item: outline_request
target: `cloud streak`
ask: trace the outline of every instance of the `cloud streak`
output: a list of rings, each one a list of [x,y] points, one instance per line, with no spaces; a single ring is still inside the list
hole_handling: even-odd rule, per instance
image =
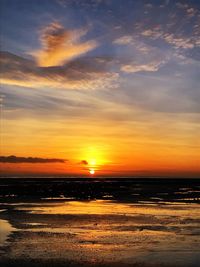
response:
[[[109,67],[112,59],[107,58],[91,57],[79,59],[74,60],[63,66],[51,67],[39,67],[32,61],[15,55],[7,52],[0,52],[1,78],[1,84],[15,85],[24,87],[35,88],[47,87],[47,88],[72,89],[82,90],[101,89],[115,87],[118,76],[118,74],[113,72],[109,71]]]
[[[152,62],[145,64],[135,64],[134,62],[129,64],[122,65],[121,70],[124,72],[129,73],[133,73],[142,71],[153,72],[157,71],[162,64],[162,60],[161,62],[157,61],[157,62],[155,61],[153,62]],[[163,62],[164,64],[164,61]]]
[[[30,157],[19,157],[12,155],[10,156],[0,156],[0,163],[34,163],[32,164],[37,163],[65,163],[67,160],[55,158],[46,158]]]
[[[56,66],[60,66],[69,61],[92,50],[98,46],[98,43],[94,40],[87,41],[85,42],[81,42],[81,38],[85,36],[88,31],[84,29],[72,30],[66,30],[59,22],[54,22],[42,29],[40,39],[42,45],[42,49],[34,51],[30,53],[32,54],[35,58],[38,65],[43,67]]]

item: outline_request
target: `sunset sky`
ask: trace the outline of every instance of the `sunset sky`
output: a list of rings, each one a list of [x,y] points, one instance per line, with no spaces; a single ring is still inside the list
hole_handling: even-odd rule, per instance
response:
[[[0,162],[1,176],[41,175],[84,176],[200,176],[200,1],[149,0],[0,0],[0,22],[1,46],[0,59],[1,81],[0,95],[1,109],[1,153]]]

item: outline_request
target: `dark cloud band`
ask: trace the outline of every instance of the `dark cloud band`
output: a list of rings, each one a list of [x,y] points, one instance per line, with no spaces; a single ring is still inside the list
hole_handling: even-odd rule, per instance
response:
[[[12,155],[10,156],[0,156],[0,163],[64,163],[67,161],[63,159],[51,158],[46,158],[30,157],[19,157]]]

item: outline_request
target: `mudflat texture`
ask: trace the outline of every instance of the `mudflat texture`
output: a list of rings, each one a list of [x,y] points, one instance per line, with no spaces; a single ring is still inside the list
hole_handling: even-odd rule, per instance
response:
[[[151,267],[166,266],[196,267],[200,266],[200,180],[172,180],[103,179],[76,179],[72,180],[68,179],[35,179],[30,180],[2,179],[0,183],[1,193],[0,216],[0,260],[1,266],[106,266],[122,267],[120,266]]]

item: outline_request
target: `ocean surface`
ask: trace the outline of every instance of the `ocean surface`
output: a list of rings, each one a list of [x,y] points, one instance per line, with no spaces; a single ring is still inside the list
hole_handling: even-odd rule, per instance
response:
[[[0,266],[118,266],[139,266],[152,267],[163,266],[200,267],[200,179],[165,179],[153,178],[149,179],[133,178],[52,178],[0,178]]]

